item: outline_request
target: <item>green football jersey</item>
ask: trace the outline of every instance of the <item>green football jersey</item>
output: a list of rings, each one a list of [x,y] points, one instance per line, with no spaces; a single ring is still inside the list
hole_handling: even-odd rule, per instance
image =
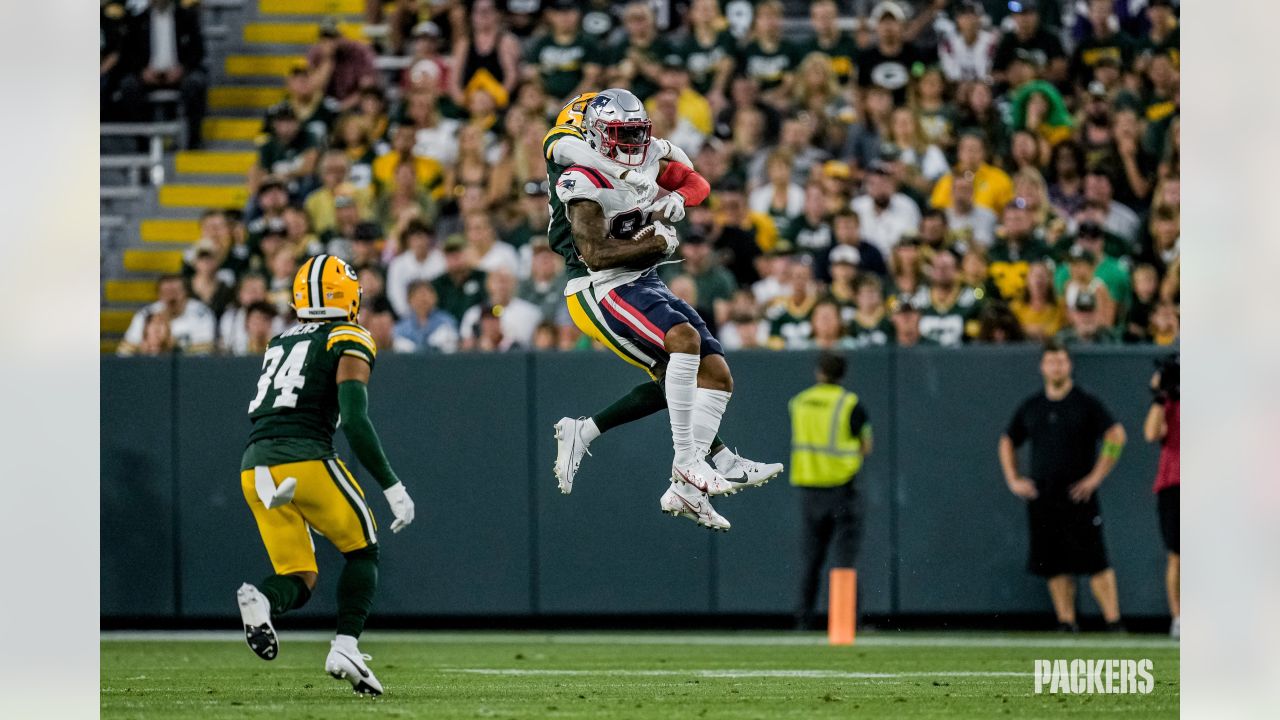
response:
[[[918,307],[921,315],[919,325],[921,334],[940,345],[953,347],[961,345],[967,336],[971,335],[969,324],[977,321],[978,301],[974,292],[968,288],[959,288],[949,303],[945,300],[939,302],[930,297]]]
[[[589,59],[590,49],[586,36],[581,34],[576,36],[566,44],[560,44],[550,33],[533,41],[525,56],[525,62],[529,65],[536,67],[547,95],[555,99],[566,100],[582,80],[584,64],[597,61]]]
[[[567,166],[561,165],[552,159],[552,150],[555,143],[566,136],[584,140],[583,132],[575,125],[563,124],[553,127],[545,136],[543,145],[544,159],[546,160],[549,186],[552,190],[549,196],[551,215],[548,231],[548,239],[551,248],[565,259],[565,277],[570,280],[587,276],[589,272],[587,267],[580,257],[573,242],[571,226],[567,218],[566,208],[554,190]]]
[[[305,441],[332,453],[332,439],[339,420],[338,392],[336,378],[338,363],[342,356],[351,355],[372,364],[376,356],[376,346],[369,332],[356,323],[343,321],[302,322],[272,339],[266,350],[256,393],[248,405],[248,413],[253,425],[249,440],[250,444],[263,440],[287,438]]]

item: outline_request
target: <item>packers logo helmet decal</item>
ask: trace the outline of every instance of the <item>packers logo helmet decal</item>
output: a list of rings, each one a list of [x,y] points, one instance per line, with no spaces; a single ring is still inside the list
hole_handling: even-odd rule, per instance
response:
[[[299,318],[305,320],[334,319],[355,321],[359,311],[362,292],[355,270],[340,258],[323,254],[307,259],[295,276],[293,287],[293,306]]]
[[[593,92],[586,92],[578,95],[571,99],[561,110],[556,119],[556,125],[572,125],[579,128],[583,127],[582,119],[585,108],[599,93]]]

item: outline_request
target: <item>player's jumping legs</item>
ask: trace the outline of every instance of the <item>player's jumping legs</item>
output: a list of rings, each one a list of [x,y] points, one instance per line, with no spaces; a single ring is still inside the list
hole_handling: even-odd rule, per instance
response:
[[[678,469],[693,467],[698,457],[693,432],[693,415],[697,392],[700,358],[700,340],[698,332],[688,322],[670,327],[665,333],[664,344],[669,357],[667,366],[665,391],[673,437],[674,464]]]

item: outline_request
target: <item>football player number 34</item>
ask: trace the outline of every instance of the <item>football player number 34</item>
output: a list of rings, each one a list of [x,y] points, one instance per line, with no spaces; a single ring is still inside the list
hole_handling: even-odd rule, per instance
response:
[[[257,384],[257,393],[249,405],[248,412],[252,413],[261,405],[273,385],[279,391],[271,407],[296,407],[297,399],[296,392],[303,387],[305,380],[302,370],[311,340],[305,340],[293,345],[287,357],[284,356],[284,347],[277,345],[269,348],[264,357],[263,373]]]

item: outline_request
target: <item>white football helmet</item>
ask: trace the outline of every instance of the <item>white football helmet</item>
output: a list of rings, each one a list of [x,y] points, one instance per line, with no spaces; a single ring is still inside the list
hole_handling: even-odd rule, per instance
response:
[[[651,122],[642,102],[632,92],[619,88],[611,88],[601,92],[588,102],[583,112],[583,128],[588,144],[607,158],[626,166],[638,166],[644,164],[651,141]]]

